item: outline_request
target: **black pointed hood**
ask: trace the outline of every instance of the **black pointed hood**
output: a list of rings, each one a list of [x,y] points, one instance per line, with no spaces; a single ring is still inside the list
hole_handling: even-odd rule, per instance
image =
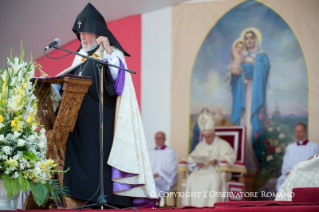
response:
[[[84,9],[80,12],[76,19],[72,29],[73,31],[77,36],[80,41],[80,37],[78,32],[88,32],[107,37],[112,47],[113,46],[114,46],[123,52],[125,56],[130,56],[122,47],[115,37],[107,27],[106,23],[104,18],[96,8],[90,3],[88,3]]]

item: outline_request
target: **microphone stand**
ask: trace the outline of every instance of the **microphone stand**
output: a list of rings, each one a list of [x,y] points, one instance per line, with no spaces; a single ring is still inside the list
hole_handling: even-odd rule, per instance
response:
[[[104,69],[104,65],[107,65],[115,67],[128,72],[131,73],[136,74],[136,72],[128,69],[122,68],[118,66],[111,64],[108,63],[102,60],[91,57],[86,56],[81,54],[77,52],[75,52],[59,47],[56,44],[53,48],[62,50],[80,56],[89,60],[93,60],[99,64],[96,64],[96,65],[98,69],[98,73],[100,78],[99,89],[98,88],[99,96],[99,110],[100,124],[99,122],[100,127],[99,131],[100,131],[99,137],[100,149],[100,180],[99,178],[100,184],[100,195],[97,200],[98,201],[94,204],[86,205],[87,206],[72,208],[75,209],[80,209],[89,207],[94,206],[99,206],[103,211],[104,207],[104,206],[115,209],[119,209],[118,208],[107,204],[106,198],[104,198],[108,195],[104,195],[104,186],[103,159],[104,155],[103,148],[103,94],[104,96],[103,89]],[[103,47],[103,51],[104,53],[104,49]]]
[[[53,48],[62,50],[70,53],[73,54],[80,56],[89,60],[93,60],[98,63],[103,65],[107,65],[112,66],[117,68],[128,72],[134,74],[136,74],[136,72],[125,68],[122,68],[118,66],[111,64],[109,64],[109,63],[102,60],[87,56],[80,54],[81,53],[71,51],[60,47],[56,45],[54,46],[53,47]]]

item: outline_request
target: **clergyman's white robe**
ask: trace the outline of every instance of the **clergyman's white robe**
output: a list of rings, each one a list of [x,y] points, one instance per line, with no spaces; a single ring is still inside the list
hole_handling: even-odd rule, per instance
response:
[[[157,193],[161,192],[166,192],[170,191],[172,186],[174,186],[177,182],[177,159],[176,152],[172,149],[166,146],[164,149],[158,149],[154,148],[149,150],[149,156],[153,174],[157,173],[159,175],[155,180],[156,187]]]
[[[201,168],[197,167],[190,175],[187,179],[186,184],[184,199],[184,205],[201,207],[208,206],[214,206],[214,202],[224,201],[225,198],[218,196],[216,192],[226,192],[227,172],[220,172],[218,164],[214,166],[207,164]],[[191,156],[198,157],[207,157],[210,161],[215,159],[219,161],[222,160],[226,160],[231,165],[235,162],[236,158],[235,152],[228,142],[218,137],[217,136],[211,145],[210,145],[205,142],[200,142],[191,153],[188,159],[188,163],[196,163]]]
[[[319,187],[319,153],[315,154],[317,155],[314,155],[313,159],[300,162],[295,166],[294,166],[289,175],[281,187],[279,191],[276,196],[276,201],[291,201],[294,194],[292,192],[293,188],[302,187]]]
[[[287,146],[285,156],[284,154],[282,169],[281,168],[282,175],[278,178],[276,186],[276,190],[279,191],[282,185],[288,176],[287,177],[286,173],[290,172],[295,165],[299,162],[305,161],[306,160],[312,156],[319,152],[319,145],[313,142],[309,141],[304,145],[298,145],[297,142],[291,144]],[[301,144],[305,141],[300,141],[300,144]]]

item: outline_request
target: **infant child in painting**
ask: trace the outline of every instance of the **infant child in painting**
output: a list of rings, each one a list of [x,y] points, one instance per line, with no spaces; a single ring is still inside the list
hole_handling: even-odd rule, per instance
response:
[[[235,41],[234,49],[231,53],[230,55],[231,59],[231,70],[232,74],[238,75],[242,72],[241,71],[242,53],[244,52],[244,42],[242,41],[237,41],[236,43]]]

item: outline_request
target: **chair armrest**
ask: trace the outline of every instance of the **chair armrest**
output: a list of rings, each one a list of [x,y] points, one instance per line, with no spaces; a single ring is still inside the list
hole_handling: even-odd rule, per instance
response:
[[[220,172],[221,171],[230,172],[241,173],[246,174],[247,172],[246,168],[245,166],[236,164],[236,163],[233,165],[228,164],[226,161],[221,161],[219,165]]]

